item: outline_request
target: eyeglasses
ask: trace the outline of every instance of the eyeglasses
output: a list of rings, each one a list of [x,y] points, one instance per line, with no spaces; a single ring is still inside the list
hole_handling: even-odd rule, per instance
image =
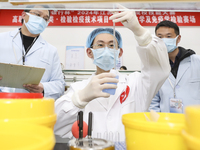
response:
[[[38,12],[28,12],[31,13],[39,17],[42,17],[48,24],[49,22],[49,17],[45,16],[43,18],[42,15]]]
[[[113,50],[114,49],[118,50],[118,45],[115,43],[116,44],[112,43],[107,44],[103,43],[99,43],[92,45],[91,48],[96,49],[98,49],[108,47],[108,48]]]

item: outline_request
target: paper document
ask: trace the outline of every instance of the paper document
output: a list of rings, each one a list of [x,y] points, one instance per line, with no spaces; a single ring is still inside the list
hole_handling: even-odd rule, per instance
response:
[[[39,84],[42,77],[44,73],[45,69],[43,68],[39,68],[27,66],[21,65],[12,64],[0,63],[0,77],[2,77],[2,80],[0,80],[0,86],[16,88],[24,88],[23,85],[24,84]]]

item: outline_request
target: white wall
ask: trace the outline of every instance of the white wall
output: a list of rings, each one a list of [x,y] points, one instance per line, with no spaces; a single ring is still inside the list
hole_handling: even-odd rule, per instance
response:
[[[94,29],[98,27],[64,27],[60,26],[58,27],[47,27],[47,29],[42,33],[42,37],[51,44],[55,46],[58,50],[59,55],[61,63],[65,64],[65,56],[66,46],[85,46],[85,44],[88,34]],[[124,52],[122,58],[123,56],[123,65],[127,66],[128,70],[140,70],[140,61],[138,55],[136,51],[136,46],[137,44],[133,34],[130,30],[124,27],[116,27],[116,31],[117,30],[121,33],[123,41],[123,48]],[[180,27],[180,30],[182,38],[180,44],[179,42],[179,46],[184,46],[182,47],[193,49],[199,56],[200,54],[200,27]],[[95,67],[92,63],[92,60],[87,57],[85,52],[85,69],[95,69]],[[18,27],[10,27],[0,26],[0,32],[4,32],[12,30],[14,30]],[[150,30],[153,35],[154,33],[154,27],[144,27]]]

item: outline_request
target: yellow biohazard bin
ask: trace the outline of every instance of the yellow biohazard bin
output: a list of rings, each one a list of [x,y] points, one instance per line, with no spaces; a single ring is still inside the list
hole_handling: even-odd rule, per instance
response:
[[[27,122],[42,125],[49,127],[50,127],[52,130],[56,122],[56,117],[54,105],[54,99],[44,98],[39,95],[38,97],[38,93],[0,93],[0,121],[12,121]]]
[[[0,122],[0,142],[1,140],[0,149],[3,150],[53,150],[55,143],[55,138],[53,132],[54,131],[49,128],[44,126],[34,124],[26,123],[21,123],[14,121],[15,122],[10,121],[8,122]]]
[[[145,117],[144,113],[131,113],[127,114],[122,115],[122,121],[125,127],[126,142],[127,150],[186,150],[186,146],[182,137],[181,132],[185,127],[185,119],[184,114],[166,113],[158,113],[160,116],[157,122],[155,122],[147,121]],[[150,113],[147,112],[146,114],[150,119]]]
[[[184,139],[187,146],[188,150],[200,150],[200,138],[197,138],[191,135],[185,130],[183,130],[182,133]]]
[[[200,105],[194,105],[192,106],[187,106],[185,109],[186,126],[187,128],[182,131],[182,134],[184,138],[186,144],[188,148],[188,150],[200,150]]]
[[[200,105],[195,105],[191,106],[187,106],[185,109],[185,112],[186,124],[188,131],[188,133],[197,138],[200,138]]]

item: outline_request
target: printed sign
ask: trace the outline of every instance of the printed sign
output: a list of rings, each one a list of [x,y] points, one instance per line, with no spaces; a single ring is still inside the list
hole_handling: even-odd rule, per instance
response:
[[[56,10],[58,11],[51,10],[51,13],[49,26],[112,26],[113,24],[111,20],[109,20],[109,18],[112,14],[108,11],[95,11],[83,10],[79,11],[67,10]],[[155,11],[136,11],[136,14],[141,25],[144,26],[156,26],[156,24],[164,20],[169,20],[174,22],[178,24],[178,26],[200,26],[200,12],[177,12],[169,11],[171,12]],[[24,10],[7,10],[1,9],[0,12],[0,26],[21,26],[21,19],[22,19],[21,15],[23,11]],[[120,23],[116,23],[116,26],[124,26]]]
[[[65,67],[67,67],[64,69],[84,69],[84,59],[85,53],[84,55],[85,47],[83,46],[67,46],[66,49],[66,63]]]

